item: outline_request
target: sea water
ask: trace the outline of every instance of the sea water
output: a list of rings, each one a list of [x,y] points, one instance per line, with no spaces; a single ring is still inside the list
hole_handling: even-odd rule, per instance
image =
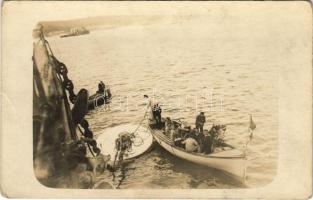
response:
[[[69,70],[69,77],[73,80],[76,93],[81,88],[86,88],[90,95],[96,92],[98,83],[101,79],[111,90],[113,97],[111,105],[97,108],[89,113],[87,117],[91,128],[96,137],[106,129],[128,123],[138,123],[142,120],[145,110],[143,95],[146,94],[158,101],[162,107],[162,116],[178,118],[194,127],[196,115],[201,111],[205,112],[206,120],[205,128],[209,129],[212,124],[227,124],[225,141],[243,150],[248,139],[249,114],[252,115],[257,127],[254,132],[252,141],[248,144],[248,151],[247,180],[244,186],[238,183],[220,171],[201,166],[182,160],[171,155],[156,144],[151,150],[132,162],[125,165],[122,170],[116,172],[114,181],[110,173],[98,174],[95,181],[99,186],[104,181],[111,181],[120,188],[140,189],[145,188],[219,188],[262,187],[269,183],[275,178],[278,158],[277,148],[278,142],[278,69],[280,65],[278,48],[283,40],[278,40],[274,37],[268,37],[273,33],[262,29],[266,24],[258,24],[253,20],[221,21],[199,16],[185,20],[166,20],[144,24],[136,24],[105,29],[95,28],[87,35],[65,38],[53,37],[47,38],[57,58],[66,64]]]

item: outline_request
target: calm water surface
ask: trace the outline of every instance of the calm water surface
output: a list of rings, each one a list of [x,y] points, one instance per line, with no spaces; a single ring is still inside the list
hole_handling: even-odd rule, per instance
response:
[[[205,18],[195,17],[175,24],[171,20],[142,25],[132,25],[108,29],[93,30],[90,34],[76,37],[61,38],[55,37],[48,38],[56,56],[69,67],[69,75],[75,85],[76,93],[80,87],[89,90],[91,96],[97,89],[97,83],[102,80],[111,87],[114,98],[109,110],[101,107],[91,112],[87,117],[96,136],[105,129],[127,123],[136,123],[142,119],[144,112],[143,93],[156,97],[163,107],[163,116],[180,117],[193,126],[197,114],[200,110],[205,111],[207,119],[206,129],[209,129],[212,123],[222,123],[227,125],[226,141],[242,149],[248,138],[247,130],[249,119],[249,114],[252,114],[257,125],[253,139],[248,148],[247,182],[245,187],[260,187],[269,183],[275,178],[278,154],[277,150],[278,138],[277,134],[278,126],[278,102],[277,93],[279,61],[274,47],[277,40],[272,39],[257,29],[248,30],[241,28],[250,24],[236,25],[240,28],[234,33],[227,31],[228,23],[215,24],[211,27]],[[153,149],[131,163],[126,164],[123,170],[117,173],[114,182],[121,188],[225,188],[244,187],[219,171],[199,166],[171,156],[156,144]],[[113,178],[106,173],[97,176],[97,184]]]

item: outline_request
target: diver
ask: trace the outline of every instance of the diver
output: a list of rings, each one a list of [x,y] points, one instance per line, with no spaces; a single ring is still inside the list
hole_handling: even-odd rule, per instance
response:
[[[115,146],[116,152],[113,164],[113,168],[115,167],[115,163],[117,160],[118,158],[118,162],[120,165],[123,161],[124,157],[127,153],[126,152],[131,150],[132,146],[132,139],[134,136],[134,135],[127,132],[123,132],[121,133],[120,133],[118,138],[117,138],[115,142]]]

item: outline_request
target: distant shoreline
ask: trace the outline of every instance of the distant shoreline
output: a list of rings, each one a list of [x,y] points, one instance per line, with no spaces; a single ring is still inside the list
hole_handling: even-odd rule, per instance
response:
[[[43,21],[38,23],[44,27],[43,32],[46,37],[49,37],[69,33],[71,29],[78,27],[84,27],[89,30],[113,28],[130,25],[135,24],[148,24],[166,19],[164,15],[111,15],[109,16],[104,16],[92,17],[76,19],[69,20],[49,21]],[[179,16],[179,19],[175,20],[185,20],[190,18],[192,16]]]

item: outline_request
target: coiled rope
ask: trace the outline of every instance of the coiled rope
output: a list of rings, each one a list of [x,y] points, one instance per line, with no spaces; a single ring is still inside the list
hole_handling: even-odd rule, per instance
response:
[[[126,132],[129,137],[131,141],[131,145],[126,148],[126,151],[131,154],[132,150],[133,150],[132,147],[133,146],[137,147],[142,145],[143,143],[144,145],[144,141],[149,138],[150,134],[150,132],[147,133],[149,133],[147,137],[145,138],[144,138],[138,134],[138,131],[140,127],[141,127],[145,120],[147,115],[148,111],[146,111],[142,119],[139,123],[137,127],[136,127],[134,131],[130,132]],[[139,141],[136,140],[139,139]]]

